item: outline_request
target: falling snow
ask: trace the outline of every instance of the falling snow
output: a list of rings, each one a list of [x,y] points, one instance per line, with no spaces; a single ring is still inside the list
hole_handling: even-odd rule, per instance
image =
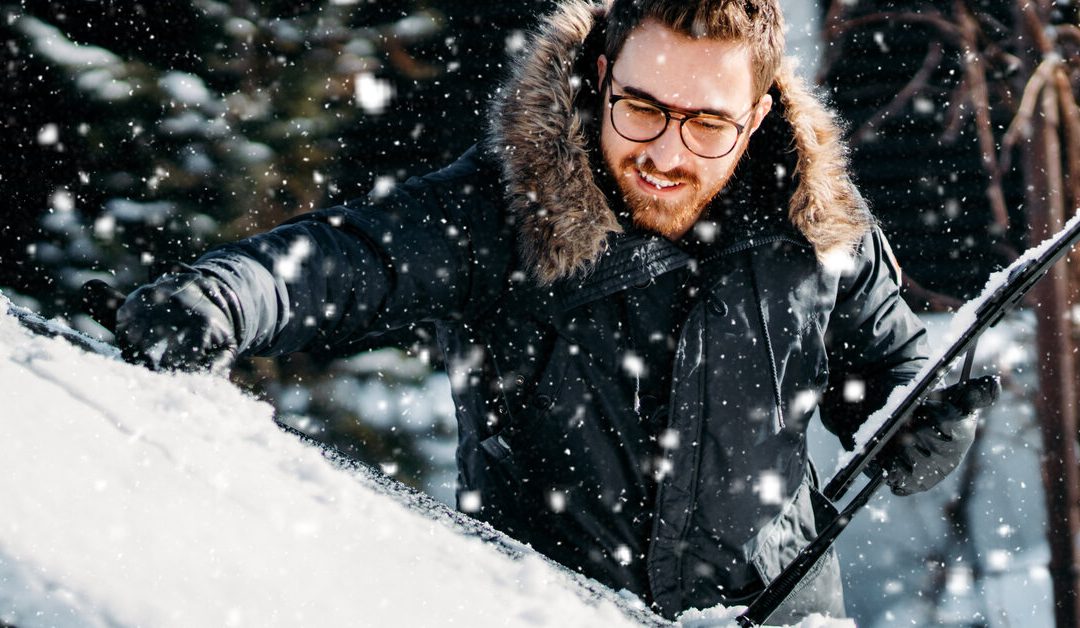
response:
[[[393,97],[393,88],[387,81],[377,78],[372,73],[359,73],[354,77],[355,83],[355,101],[358,107],[371,114],[378,114],[384,111]]]
[[[302,265],[312,252],[312,245],[309,239],[303,238],[299,238],[290,244],[288,252],[286,256],[274,260],[274,270],[275,274],[281,277],[286,281],[294,281],[299,278]]]

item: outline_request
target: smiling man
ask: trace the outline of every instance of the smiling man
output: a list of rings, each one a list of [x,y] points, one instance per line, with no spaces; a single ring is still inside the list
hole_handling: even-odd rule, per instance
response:
[[[739,40],[696,39],[672,30],[651,17],[632,32],[619,52],[619,78],[607,55],[600,55],[597,65],[609,114],[603,117],[600,142],[606,165],[617,181],[624,200],[636,225],[677,241],[696,222],[704,209],[730,179],[752,135],[772,106],[772,97],[765,91],[771,84],[756,79],[747,42]]]
[[[118,339],[127,357],[155,368],[201,368],[228,365],[237,355],[274,355],[291,351],[336,351],[418,321],[434,321],[452,380],[459,427],[459,507],[582,573],[640,596],[668,618],[688,608],[748,602],[816,535],[822,516],[835,514],[816,491],[818,480],[806,453],[805,429],[815,415],[849,447],[866,414],[917,372],[925,359],[924,330],[897,294],[898,272],[883,237],[849,179],[834,119],[782,63],[783,26],[774,0],[614,0],[609,7],[570,0],[543,22],[487,113],[487,139],[444,170],[410,180],[390,193],[298,217],[271,232],[210,251],[189,268],[134,291],[118,313]],[[976,379],[923,408],[921,425],[891,452],[888,481],[899,495],[931,488],[959,463],[974,436],[974,411],[992,400],[995,382]],[[837,558],[830,554],[772,620],[793,620],[812,612],[844,614]]]

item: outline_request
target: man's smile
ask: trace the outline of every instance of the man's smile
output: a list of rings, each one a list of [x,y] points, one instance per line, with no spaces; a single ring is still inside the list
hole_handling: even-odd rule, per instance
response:
[[[683,183],[668,180],[659,176],[648,174],[639,168],[635,169],[639,179],[639,183],[643,183],[644,187],[652,191],[667,192],[673,191],[682,187]]]

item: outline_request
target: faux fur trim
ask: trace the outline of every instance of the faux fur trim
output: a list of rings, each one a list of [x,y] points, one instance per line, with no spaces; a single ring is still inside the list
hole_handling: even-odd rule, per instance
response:
[[[588,271],[604,251],[608,235],[622,230],[591,172],[584,121],[574,104],[583,80],[574,73],[578,49],[603,13],[602,7],[575,0],[566,3],[531,37],[527,53],[520,57],[507,84],[502,87],[494,106],[488,145],[501,165],[512,213],[518,222],[520,246],[528,268],[540,283],[547,284],[582,271]]]
[[[622,230],[591,170],[584,120],[575,103],[584,82],[578,71],[595,71],[594,64],[583,68],[578,57],[587,36],[604,18],[604,6],[580,0],[566,0],[535,32],[494,101],[486,145],[501,167],[511,212],[518,224],[520,246],[527,267],[542,285],[591,270],[606,248],[609,236]],[[814,247],[819,260],[840,252],[852,254],[873,220],[849,179],[846,152],[835,117],[814,97],[785,60],[776,80],[796,154],[795,187],[789,201],[788,218]],[[753,140],[745,158],[771,164],[769,155],[753,154]]]
[[[841,130],[833,112],[823,106],[795,73],[793,60],[788,58],[783,61],[776,78],[776,86],[781,95],[786,122],[790,126],[796,150],[796,185],[789,202],[789,219],[812,245],[819,260],[833,257],[838,254],[853,255],[865,233],[873,226],[874,221],[865,203],[850,179],[846,145],[842,141]]]

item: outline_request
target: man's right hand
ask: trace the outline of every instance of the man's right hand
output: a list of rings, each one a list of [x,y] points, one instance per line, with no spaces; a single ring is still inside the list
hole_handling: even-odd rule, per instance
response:
[[[154,370],[168,370],[177,369],[187,371],[208,370],[218,373],[226,373],[236,359],[237,343],[233,324],[229,316],[228,292],[218,281],[191,268],[184,272],[164,275],[155,282],[140,288],[129,295],[117,313],[115,337],[125,360],[144,365]]]

